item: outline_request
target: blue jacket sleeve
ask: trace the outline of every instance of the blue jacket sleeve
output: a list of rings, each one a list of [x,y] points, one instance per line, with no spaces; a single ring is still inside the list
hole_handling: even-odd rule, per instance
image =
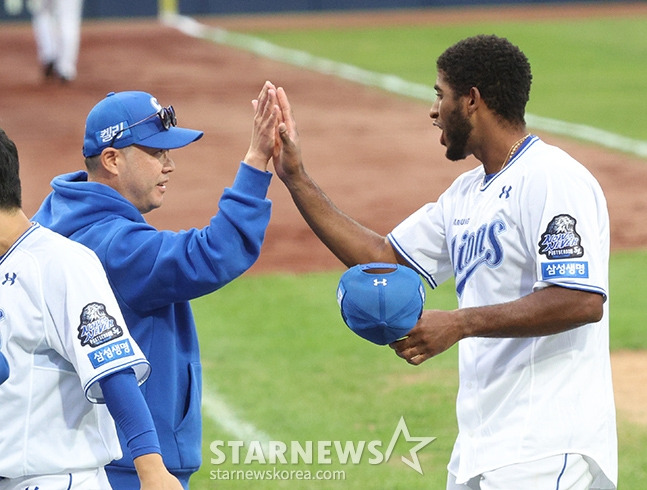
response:
[[[116,228],[108,246],[101,256],[116,293],[130,307],[137,311],[150,311],[170,304],[193,299],[212,292],[227,284],[251,267],[259,256],[271,212],[271,202],[266,196],[271,177],[270,173],[260,171],[241,162],[237,175],[231,188],[226,188],[220,198],[218,211],[205,228],[178,232],[156,230],[144,223],[127,222],[122,228]]]

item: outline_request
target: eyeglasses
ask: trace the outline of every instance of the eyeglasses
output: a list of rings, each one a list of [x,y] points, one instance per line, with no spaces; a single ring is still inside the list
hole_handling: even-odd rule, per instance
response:
[[[112,147],[117,138],[121,136],[123,132],[156,117],[160,119],[163,129],[166,130],[177,125],[177,119],[176,114],[172,105],[167,106],[169,107],[163,107],[157,112],[118,131],[113,137],[108,147]]]

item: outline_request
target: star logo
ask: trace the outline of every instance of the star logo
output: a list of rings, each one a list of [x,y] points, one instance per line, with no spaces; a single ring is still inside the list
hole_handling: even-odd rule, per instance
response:
[[[423,472],[418,457],[418,451],[432,442],[437,438],[435,437],[415,437],[411,436],[403,416],[401,416],[384,456],[387,462],[390,458],[395,445],[402,433],[406,442],[417,442],[417,444],[410,449],[409,452],[411,459],[407,459],[405,456],[401,456],[401,460],[407,465],[423,476]]]

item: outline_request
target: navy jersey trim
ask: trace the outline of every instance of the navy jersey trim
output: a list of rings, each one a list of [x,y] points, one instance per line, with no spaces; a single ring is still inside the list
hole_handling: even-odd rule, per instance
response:
[[[526,140],[512,157],[508,164],[504,167],[497,173],[488,178],[484,180],[480,190],[481,192],[486,190],[493,182],[513,165],[535,142],[539,141],[539,137],[534,135],[530,135],[532,136]]]
[[[0,256],[0,265],[10,255],[12,251],[16,249],[27,237],[37,229],[41,226],[37,223],[33,222],[29,229],[24,232],[14,243],[4,255]]]
[[[425,279],[432,289],[435,289],[438,285],[431,274],[430,274],[420,265],[411,257],[407,254],[404,250],[397,242],[393,235],[389,233],[387,237],[393,246],[400,255]]]

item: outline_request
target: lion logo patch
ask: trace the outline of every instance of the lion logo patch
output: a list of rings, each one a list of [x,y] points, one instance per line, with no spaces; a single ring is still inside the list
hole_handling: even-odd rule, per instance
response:
[[[77,327],[79,332],[78,337],[81,341],[82,346],[88,345],[95,347],[117,338],[123,335],[123,330],[117,323],[114,317],[110,316],[107,311],[105,305],[98,303],[90,303],[84,307],[80,316],[80,325]]]
[[[572,258],[578,258],[583,256],[584,250],[581,244],[581,238],[576,229],[576,219],[567,214],[562,214],[554,217],[548,225],[546,230],[541,236],[541,240],[539,243],[539,253],[545,255],[548,260],[558,260]]]

